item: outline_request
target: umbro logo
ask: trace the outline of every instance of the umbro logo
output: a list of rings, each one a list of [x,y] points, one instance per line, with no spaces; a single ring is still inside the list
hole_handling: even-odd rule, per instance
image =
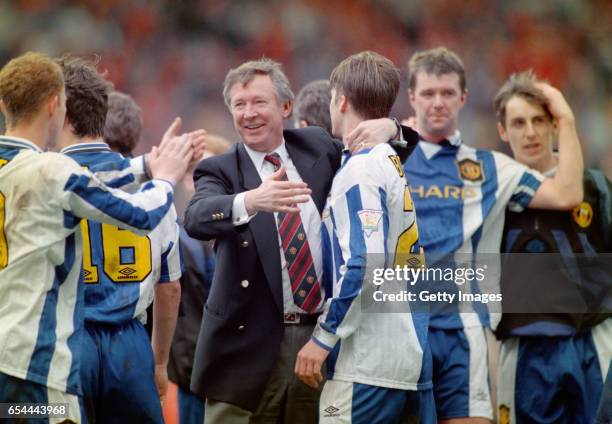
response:
[[[136,270],[128,267],[127,267],[117,271],[121,274],[127,277],[137,272]]]
[[[339,416],[339,414],[335,414],[339,411],[339,409],[331,405],[326,408],[323,411],[327,413],[328,414],[323,417],[335,417]]]

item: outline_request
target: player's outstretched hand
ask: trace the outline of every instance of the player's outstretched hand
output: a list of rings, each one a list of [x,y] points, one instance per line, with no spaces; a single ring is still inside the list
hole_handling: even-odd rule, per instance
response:
[[[344,142],[351,152],[354,153],[363,149],[387,142],[395,137],[397,133],[397,127],[392,119],[388,118],[379,118],[360,122],[357,127],[344,137]]]
[[[535,87],[543,93],[547,100],[547,105],[550,112],[557,121],[565,121],[573,123],[575,119],[573,112],[560,90],[545,82],[539,81],[534,83]]]
[[[182,120],[180,117],[176,117],[169,127],[166,130],[158,147],[163,148],[173,137],[178,136],[182,125]]]
[[[309,340],[298,353],[294,370],[294,372],[299,379],[307,385],[316,389],[323,380],[321,372],[322,365],[329,354],[329,352],[318,345],[314,341]]]
[[[246,192],[245,197],[245,206],[248,214],[252,215],[258,212],[274,212],[299,213],[300,210],[297,204],[307,202],[311,191],[305,182],[289,181],[283,181],[282,178],[286,168],[282,167],[273,174],[262,182],[260,186],[255,189]]]
[[[161,148],[154,147],[149,157],[149,165],[153,178],[157,178],[166,180],[173,184],[182,179],[193,156],[194,151],[187,135],[173,137]]]
[[[206,144],[206,130],[200,129],[186,134],[188,137],[193,149],[193,154],[192,159],[188,167],[187,173],[193,174],[193,171],[202,158],[205,152]]]

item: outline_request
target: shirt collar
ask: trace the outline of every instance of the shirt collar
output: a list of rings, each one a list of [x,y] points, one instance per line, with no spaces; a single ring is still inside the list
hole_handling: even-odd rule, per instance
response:
[[[265,153],[256,151],[250,148],[244,143],[244,146],[255,167],[258,172],[261,172],[264,166],[265,156],[271,153],[277,153],[280,158],[282,163],[285,164],[289,157],[285,144],[284,137],[281,145],[271,152]]]
[[[108,145],[108,144],[101,140],[103,139],[99,139],[93,142],[80,143],[68,146],[61,149],[60,153],[66,154],[79,153],[109,152],[112,151]]]
[[[421,149],[425,155],[427,159],[430,159],[442,149],[442,146],[435,143],[429,142],[424,140],[420,140],[419,145]],[[459,148],[462,144],[461,134],[457,129],[454,134],[447,138],[447,139],[453,147]]]
[[[0,147],[10,148],[27,149],[33,150],[39,152],[44,152],[37,145],[30,141],[19,137],[1,135],[0,138]]]

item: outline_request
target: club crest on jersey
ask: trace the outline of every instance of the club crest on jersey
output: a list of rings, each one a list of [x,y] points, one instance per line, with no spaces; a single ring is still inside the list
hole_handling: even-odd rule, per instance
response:
[[[482,161],[477,161],[470,159],[465,159],[456,162],[459,172],[460,177],[464,180],[475,182],[480,182],[484,180],[484,176],[483,172]]]
[[[366,209],[358,211],[358,215],[361,222],[362,230],[368,238],[373,232],[377,232],[379,223],[383,214],[383,210]]]
[[[575,222],[582,228],[587,228],[591,224],[593,217],[593,211],[591,206],[589,203],[582,201],[578,206],[574,208],[572,212],[572,216]]]

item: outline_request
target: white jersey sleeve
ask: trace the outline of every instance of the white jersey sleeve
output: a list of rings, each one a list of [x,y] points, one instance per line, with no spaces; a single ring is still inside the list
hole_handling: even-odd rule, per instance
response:
[[[114,225],[143,235],[153,230],[162,219],[172,204],[173,186],[164,180],[153,180],[143,185],[139,191],[133,194],[128,194],[120,190],[110,188],[102,183],[95,175],[77,165],[73,160],[58,154],[57,162],[60,162],[58,168],[48,175],[48,182],[58,185],[55,190],[61,193],[62,204],[65,211],[75,218],[85,218]]]

